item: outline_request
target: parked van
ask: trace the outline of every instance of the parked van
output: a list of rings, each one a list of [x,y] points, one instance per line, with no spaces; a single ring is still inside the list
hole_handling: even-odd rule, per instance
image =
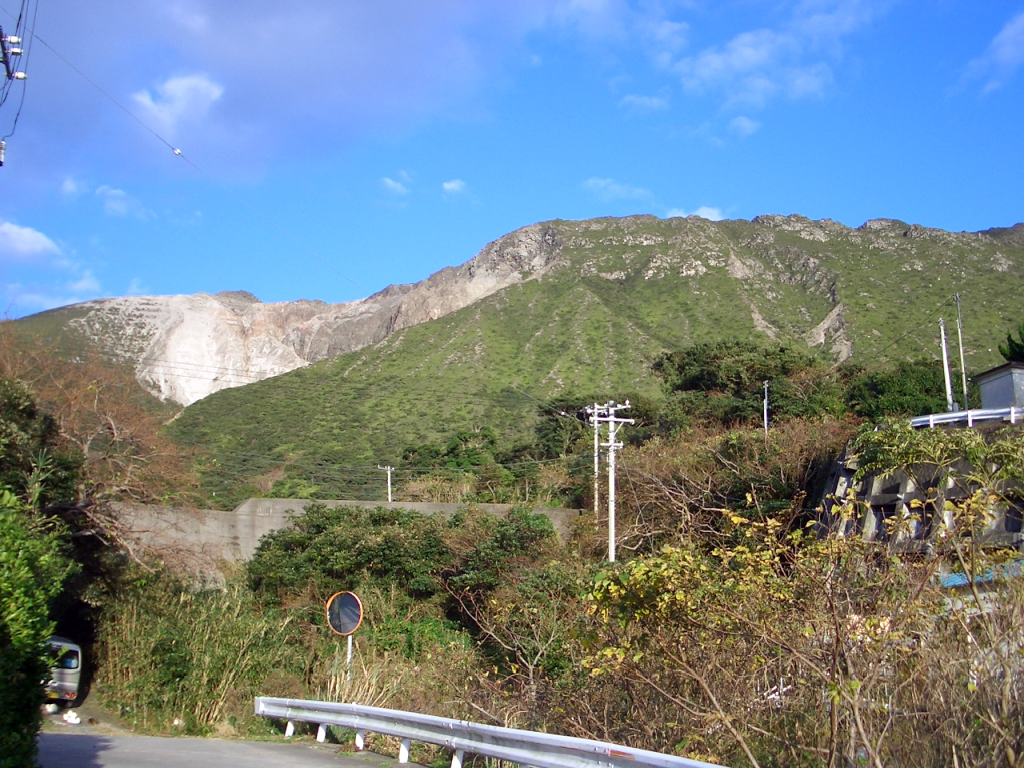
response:
[[[50,678],[46,685],[46,696],[48,700],[71,702],[75,701],[78,695],[81,672],[82,655],[80,646],[64,637],[52,636],[48,641],[53,660],[53,665],[50,671]]]

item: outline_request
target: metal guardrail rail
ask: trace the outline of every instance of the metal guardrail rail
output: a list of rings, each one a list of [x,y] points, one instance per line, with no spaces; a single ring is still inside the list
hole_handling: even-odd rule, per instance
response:
[[[972,428],[976,422],[1000,420],[1015,424],[1024,419],[1024,409],[1013,407],[997,409],[978,409],[927,415],[911,419],[911,424],[914,428],[933,427],[942,424],[958,424],[963,423]]]
[[[538,768],[594,768],[599,765],[614,768],[721,768],[717,765],[680,757],[585,739],[493,726],[415,713],[351,704],[259,697],[255,699],[255,715],[287,720],[286,737],[293,735],[295,721],[318,724],[317,741],[325,741],[327,726],[334,725],[356,730],[356,748],[362,750],[366,732],[390,735],[401,739],[399,763],[408,763],[411,741],[434,744],[453,750],[452,768],[462,768],[465,752]]]

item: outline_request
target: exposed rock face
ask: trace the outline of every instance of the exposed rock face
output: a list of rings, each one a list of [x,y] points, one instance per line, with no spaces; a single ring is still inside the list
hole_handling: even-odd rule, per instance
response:
[[[178,296],[127,297],[98,300],[77,305],[88,312],[69,323],[70,329],[135,366],[137,379],[157,397],[187,405],[219,390],[265,379],[320,360],[367,346],[398,330],[448,314],[515,283],[542,274],[556,262],[560,248],[553,229],[543,224],[522,229],[488,245],[473,259],[460,267],[444,269],[418,284],[389,287],[365,299],[336,305],[307,300],[266,304],[244,291]]]

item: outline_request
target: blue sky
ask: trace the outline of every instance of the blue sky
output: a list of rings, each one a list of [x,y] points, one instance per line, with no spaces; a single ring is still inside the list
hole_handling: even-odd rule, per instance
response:
[[[795,0],[789,3],[760,0],[347,0],[25,0],[38,9],[25,82],[14,83],[0,110],[0,135],[9,133],[24,86],[24,105],[0,172],[0,298],[9,317],[101,296],[249,290],[265,302],[308,298],[336,302],[364,297],[392,283],[415,282],[446,266],[464,263],[492,239],[535,221],[644,213],[749,219],[761,213],[796,213],[856,225],[881,216],[955,231],[1013,225],[1024,218],[1024,0]],[[0,23],[8,34],[20,9],[15,0],[0,0]]]

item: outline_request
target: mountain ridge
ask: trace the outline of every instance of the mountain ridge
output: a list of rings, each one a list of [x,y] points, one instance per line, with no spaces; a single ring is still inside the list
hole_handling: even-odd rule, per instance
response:
[[[947,274],[951,294],[954,280],[973,280],[964,267],[970,264],[975,273],[1021,271],[1024,224],[972,233],[952,233],[890,219],[871,219],[855,229],[829,219],[813,221],[803,216],[768,214],[750,220],[711,221],[697,217],[662,219],[648,215],[568,221],[556,220],[529,225],[490,242],[468,263],[445,268],[417,283],[389,286],[366,298],[340,304],[311,300],[265,304],[246,291],[162,297],[123,297],[85,302],[16,321],[28,329],[54,323],[79,344],[96,347],[132,366],[139,382],[158,397],[189,405],[220,390],[257,381],[377,344],[399,331],[444,317],[524,282],[571,273],[580,281],[597,281],[598,290],[668,281],[680,289],[676,302],[688,292],[683,320],[699,323],[702,302],[732,302],[750,318],[749,330],[823,349],[838,362],[854,356],[856,346],[875,349],[870,333],[881,331],[859,327],[879,308],[863,298],[878,281],[877,275],[906,280],[903,292],[919,291],[926,276],[934,277],[929,288]],[[658,311],[640,306],[640,313],[656,324]]]

